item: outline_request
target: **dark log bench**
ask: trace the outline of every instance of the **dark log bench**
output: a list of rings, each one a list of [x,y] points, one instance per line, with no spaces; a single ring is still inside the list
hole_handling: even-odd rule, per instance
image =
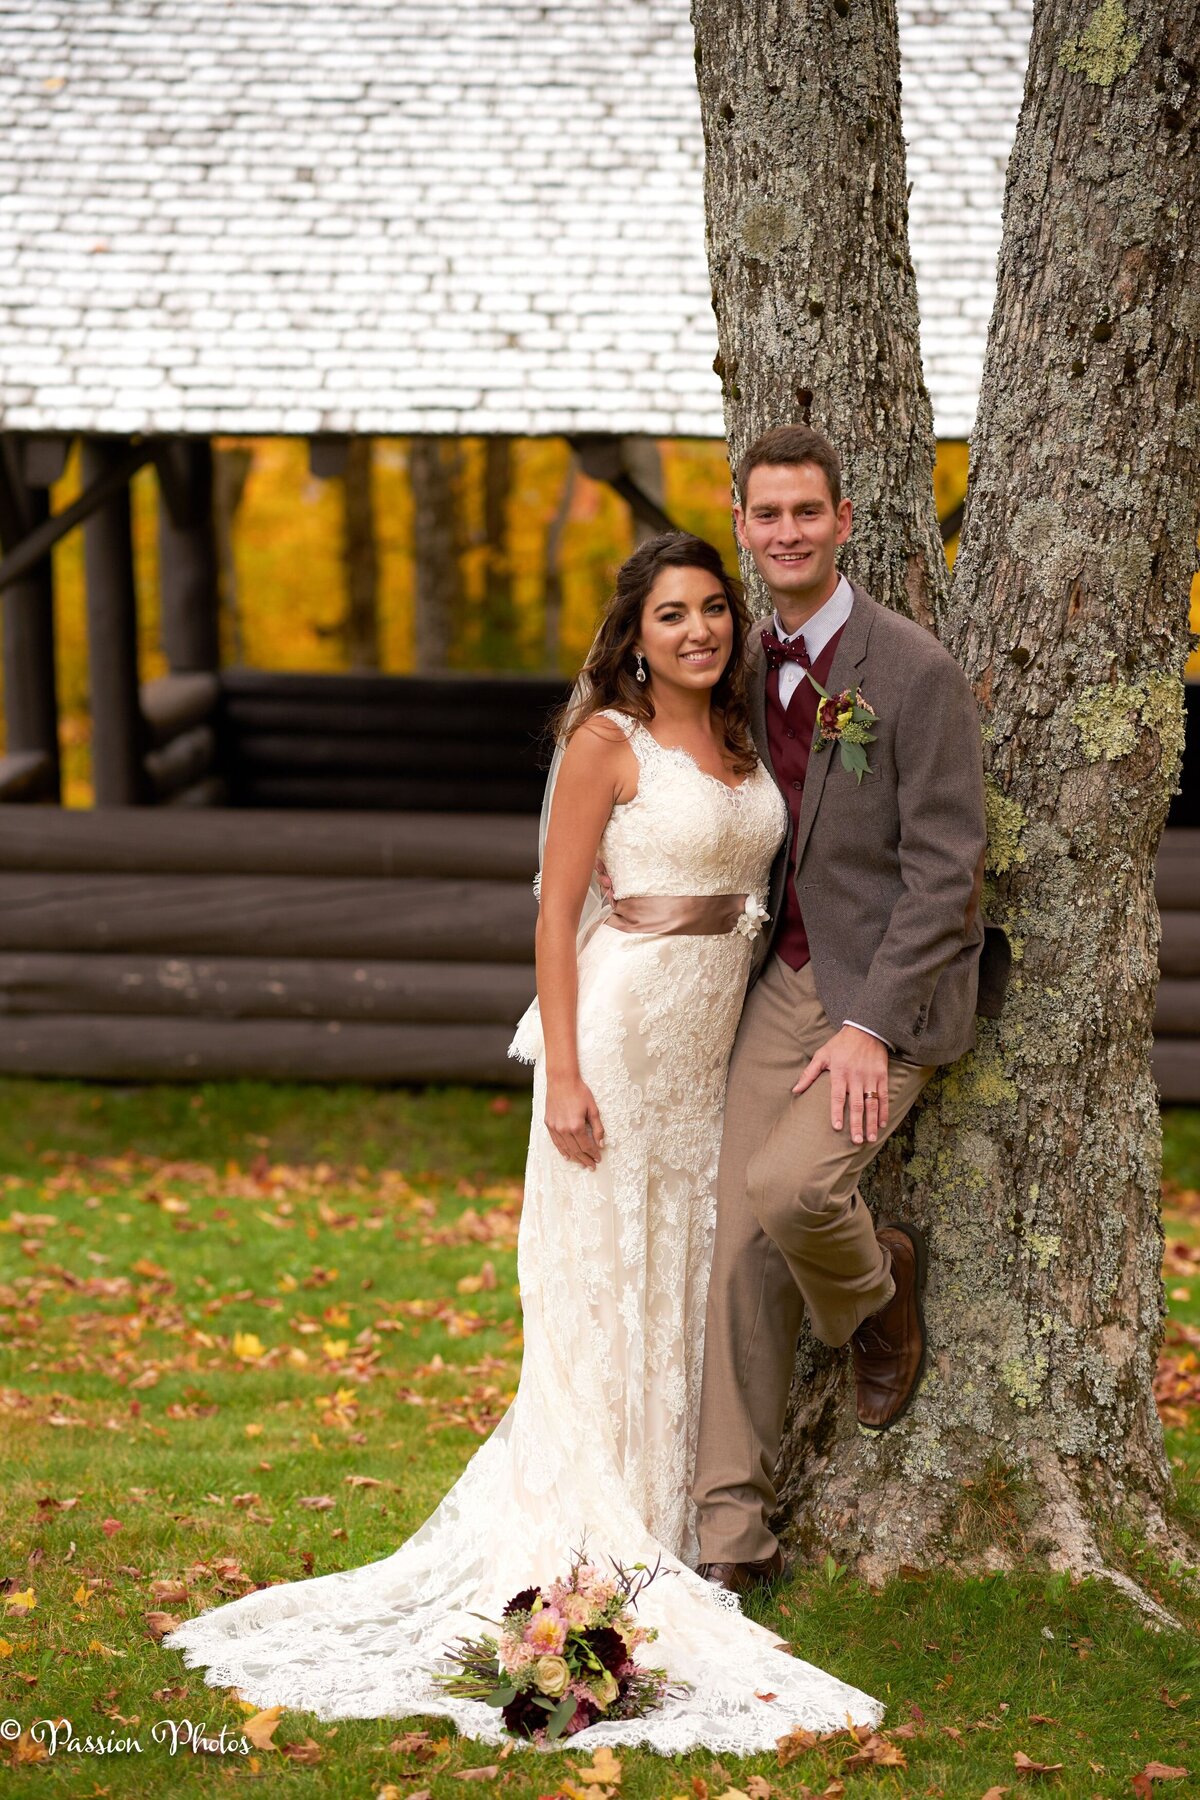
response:
[[[1163,1101],[1200,1105],[1200,827],[1168,829],[1163,838],[1156,866],[1156,894],[1161,915],[1160,979],[1155,1016],[1155,1040],[1152,1065]]]
[[[357,810],[536,813],[540,808],[547,757],[547,721],[567,690],[559,678],[500,674],[423,676],[284,674],[232,669],[222,674],[218,732],[219,768],[228,785],[229,802],[236,807],[329,809],[340,805]]]

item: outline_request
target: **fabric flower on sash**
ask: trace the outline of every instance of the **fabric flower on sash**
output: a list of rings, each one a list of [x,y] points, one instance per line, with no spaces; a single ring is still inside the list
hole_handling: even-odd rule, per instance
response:
[[[751,939],[760,935],[764,924],[769,922],[770,917],[755,894],[748,894],[742,913],[738,916],[735,929],[742,935]]]

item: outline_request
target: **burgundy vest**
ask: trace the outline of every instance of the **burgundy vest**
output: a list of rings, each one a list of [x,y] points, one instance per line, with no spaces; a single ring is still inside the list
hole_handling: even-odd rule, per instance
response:
[[[798,970],[810,961],[810,952],[795,887],[795,859],[798,840],[798,823],[820,696],[806,677],[797,687],[785,711],[779,700],[779,670],[769,670],[766,679],[766,720],[769,751],[774,771],[788,805],[791,821],[791,857],[773,949],[792,968]],[[838,629],[810,670],[823,687],[828,687],[828,677],[842,632]]]

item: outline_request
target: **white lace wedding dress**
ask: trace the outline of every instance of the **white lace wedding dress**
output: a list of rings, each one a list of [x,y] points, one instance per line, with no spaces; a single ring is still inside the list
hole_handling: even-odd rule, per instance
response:
[[[661,1551],[667,1569],[639,1601],[639,1617],[661,1635],[639,1655],[690,1689],[643,1719],[596,1723],[571,1740],[573,1747],[642,1743],[668,1755],[701,1746],[729,1754],[763,1751],[796,1725],[820,1730],[879,1720],[878,1702],[775,1647],[777,1640],[691,1571],[697,1550],[688,1488],[694,1451],[725,1075],[749,968],[747,936],[643,936],[599,925],[580,953],[578,1023],[581,1070],[601,1109],[607,1146],[595,1173],[562,1159],[542,1125],[545,1079],[536,1008],[521,1023],[513,1051],[536,1061],[533,1121],[518,1253],[525,1340],[520,1386],[511,1408],[427,1522],[389,1558],[340,1573],[261,1589],[183,1623],[163,1643],[255,1703],[311,1710],[323,1718],[445,1715],[467,1736],[493,1742],[505,1736],[496,1709],[445,1695],[431,1679],[452,1639],[484,1630],[476,1614],[498,1621],[506,1600],[525,1587],[563,1575],[586,1534],[589,1559],[653,1564]],[[785,823],[784,802],[762,766],[735,790],[703,772],[684,751],[662,749],[643,728],[617,714],[640,763],[637,797],[614,810],[600,846],[617,897],[763,894]]]

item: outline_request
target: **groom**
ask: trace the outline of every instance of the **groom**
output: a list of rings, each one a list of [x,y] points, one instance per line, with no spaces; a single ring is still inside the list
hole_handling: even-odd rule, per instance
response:
[[[952,1062],[973,1045],[975,1010],[998,1011],[1005,970],[979,981],[984,929],[978,913],[985,835],[980,727],[973,695],[960,668],[927,630],[880,606],[838,572],[836,553],[852,532],[852,507],[841,493],[838,454],[822,434],[798,425],[768,431],[745,452],[737,471],[736,528],[774,602],[774,619],[751,634],[750,703],[755,742],[788,804],[791,827],[772,874],[770,917],[731,1061],[719,1174],[716,1240],[707,1311],[702,1400],[695,1482],[702,1575],[737,1593],[780,1574],[783,1555],[767,1523],[777,1499],[773,1482],[802,1313],[821,1342],[852,1348],[860,1426],[883,1432],[905,1414],[924,1370],[925,1238],[912,1224],[875,1225],[857,1190],[858,1178],[915,1103],[937,1066]],[[843,760],[844,704],[816,731],[820,698],[814,681],[832,697],[856,690],[873,713],[862,779]],[[999,933],[994,949],[1002,966],[1008,948]]]

